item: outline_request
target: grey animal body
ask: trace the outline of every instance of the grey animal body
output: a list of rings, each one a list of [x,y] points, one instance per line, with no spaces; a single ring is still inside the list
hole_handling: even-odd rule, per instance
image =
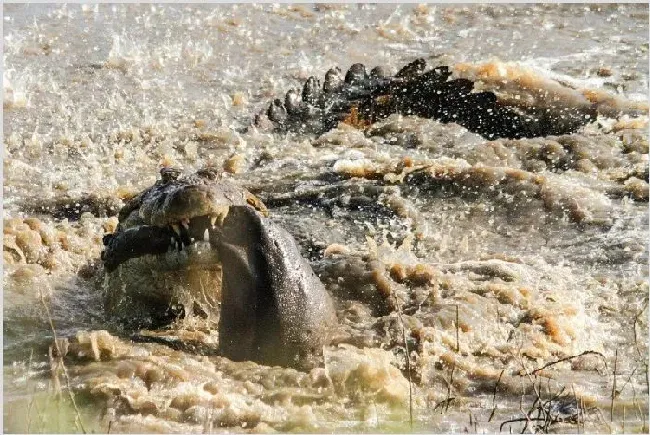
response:
[[[224,355],[236,360],[255,360],[270,364],[304,367],[313,365],[315,356],[320,354],[329,337],[330,330],[336,319],[332,300],[322,284],[309,265],[301,256],[294,240],[285,230],[261,216],[249,207],[232,207],[223,226],[223,237],[219,240],[218,248],[223,266],[222,311],[219,329],[220,347]]]

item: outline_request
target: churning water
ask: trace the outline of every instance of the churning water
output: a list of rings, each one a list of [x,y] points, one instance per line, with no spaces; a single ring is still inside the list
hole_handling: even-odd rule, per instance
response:
[[[471,431],[648,432],[648,5],[307,5],[66,5],[4,4],[4,431],[312,432]],[[105,318],[100,301],[102,234],[115,228],[115,214],[124,200],[155,181],[160,164],[175,164],[189,171],[207,165],[224,166],[232,178],[266,201],[273,219],[290,231],[335,299],[340,327],[321,367],[308,373],[243,363],[159,344],[135,343]],[[599,119],[572,135],[530,139],[489,141],[457,125],[395,115],[362,132],[344,124],[322,136],[267,133],[247,126],[270,100],[337,65],[345,71],[351,64],[384,65],[393,71],[420,56],[431,65],[449,65],[457,76],[473,78],[505,99],[529,98],[534,106],[554,99],[569,107],[586,103],[598,105]],[[53,330],[87,350],[85,356],[66,359],[64,372],[56,355],[48,356]],[[187,323],[164,333],[180,342],[215,346],[213,333]]]

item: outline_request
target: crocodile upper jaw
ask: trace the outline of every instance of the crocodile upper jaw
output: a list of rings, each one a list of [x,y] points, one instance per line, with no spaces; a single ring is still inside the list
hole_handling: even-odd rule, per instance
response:
[[[105,237],[104,242],[106,248],[102,253],[102,260],[107,271],[112,272],[121,264],[131,259],[148,255],[156,256],[161,262],[160,268],[164,269],[168,264],[208,264],[218,258],[213,248],[221,234],[220,223],[220,218],[213,215],[203,215],[187,219],[181,223],[167,226],[145,225],[136,226]],[[201,254],[209,254],[206,261],[206,256]]]

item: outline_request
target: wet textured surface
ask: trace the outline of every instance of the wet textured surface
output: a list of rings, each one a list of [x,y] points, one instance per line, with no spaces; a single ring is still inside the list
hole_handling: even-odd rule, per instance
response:
[[[384,66],[375,66],[369,73],[362,63],[353,64],[343,78],[339,67],[332,68],[325,74],[323,86],[318,78],[312,76],[305,82],[301,94],[295,88],[287,91],[284,101],[275,98],[265,112],[255,116],[255,126],[277,132],[288,132],[323,134],[344,122],[361,129],[395,114],[434,119],[443,123],[455,123],[490,140],[501,138],[520,139],[573,133],[583,126],[595,120],[598,112],[598,101],[594,104],[574,90],[559,84],[554,84],[563,96],[557,98],[540,89],[529,88],[533,101],[514,99],[506,94],[499,97],[490,90],[477,91],[475,81],[464,78],[449,79],[453,73],[446,64],[430,69],[422,57],[402,67],[393,75]],[[530,82],[532,73],[512,72],[506,67],[489,65],[475,74],[480,81],[491,78],[494,73],[491,69],[503,69],[509,80],[519,81],[525,75]],[[583,101],[579,104],[566,105],[564,100],[571,98]],[[460,73],[467,72],[464,65]],[[537,103],[543,98],[546,104]]]
[[[107,430],[140,432],[409,431],[411,413],[415,429],[423,431],[521,431],[527,425],[558,432],[647,432],[648,398],[648,130],[648,5],[421,6],[409,5],[152,6],[148,5],[4,5],[4,422],[7,431]],[[225,169],[224,177],[255,194],[269,208],[269,218],[290,233],[336,303],[338,326],[319,366],[307,372],[229,360],[216,354],[218,331],[192,314],[166,328],[128,332],[106,314],[103,305],[102,237],[116,229],[118,208],[156,180],[160,166],[182,166],[187,173],[209,165]],[[541,108],[553,101],[576,110],[596,109],[599,119],[573,134],[516,140],[488,140],[456,124],[395,114],[363,130],[344,123],[322,135],[276,134],[249,126],[271,101],[338,66],[344,74],[352,64],[381,65],[393,73],[420,56],[431,66],[449,65],[454,78],[468,78],[505,101]],[[50,318],[61,341],[47,352],[53,338]],[[198,279],[189,275],[173,278],[178,285]]]

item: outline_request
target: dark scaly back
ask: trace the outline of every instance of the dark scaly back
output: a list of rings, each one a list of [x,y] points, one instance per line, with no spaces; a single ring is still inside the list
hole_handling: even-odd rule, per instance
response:
[[[256,124],[261,126],[270,124],[275,132],[290,131],[305,134],[321,134],[344,122],[363,128],[396,113],[436,119],[444,123],[454,122],[488,139],[507,138],[513,139],[572,133],[595,118],[597,113],[587,114],[569,109],[546,110],[524,109],[500,103],[496,95],[490,91],[474,92],[474,82],[466,79],[451,79],[452,73],[446,65],[427,70],[425,59],[416,59],[391,76],[384,66],[375,66],[368,75],[365,65],[359,63],[352,65],[343,79],[339,67],[331,68],[326,74],[322,89],[317,77],[310,77],[304,84],[301,97],[292,89],[286,94],[285,103],[278,99],[273,101],[267,111],[266,123],[257,115]]]

